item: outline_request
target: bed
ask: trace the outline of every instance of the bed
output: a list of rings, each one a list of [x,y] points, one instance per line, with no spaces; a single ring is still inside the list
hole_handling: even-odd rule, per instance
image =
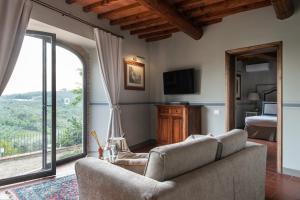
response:
[[[258,116],[254,116],[246,117],[245,120],[245,129],[248,133],[248,138],[261,139],[271,141],[276,141],[277,121],[277,103],[275,102],[263,102],[262,105],[263,109],[262,110],[262,115]]]

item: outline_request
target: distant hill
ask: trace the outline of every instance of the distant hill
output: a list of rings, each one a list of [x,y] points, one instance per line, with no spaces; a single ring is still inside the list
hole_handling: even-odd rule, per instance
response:
[[[4,95],[0,97],[0,101],[42,101],[42,92],[40,91],[34,91],[36,92],[31,92],[18,94]],[[65,102],[68,102],[74,100],[76,96],[73,92],[69,90],[63,89],[64,90],[57,91],[56,94],[56,99],[57,105],[62,105],[67,103]],[[47,97],[49,102],[51,102],[51,92],[47,92]]]

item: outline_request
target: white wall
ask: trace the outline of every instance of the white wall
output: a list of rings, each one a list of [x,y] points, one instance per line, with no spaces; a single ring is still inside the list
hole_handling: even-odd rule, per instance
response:
[[[126,58],[133,56],[140,56],[146,59],[139,60],[145,63],[146,73],[146,87],[145,91],[134,91],[124,90],[123,77],[122,75],[120,100],[122,104],[121,108],[122,112],[122,120],[124,129],[129,145],[135,145],[150,139],[150,122],[149,117],[150,115],[149,104],[142,104],[149,101],[149,68],[147,64],[147,45],[144,41],[139,39],[135,36],[131,36],[128,32],[119,30],[121,29],[117,26],[110,26],[108,20],[101,20],[97,19],[97,15],[92,13],[88,14],[83,12],[81,7],[75,4],[71,5],[66,4],[65,1],[59,0],[50,0],[52,1],[43,0],[45,2],[98,26],[105,28],[113,32],[124,36],[123,45],[123,57]],[[88,55],[87,59],[88,95],[88,131],[92,130],[96,130],[101,137],[102,141],[105,141],[109,114],[109,109],[105,95],[104,90],[98,68],[98,64],[93,34],[93,28],[49,9],[34,3],[34,5],[31,17],[33,19],[82,37],[83,38],[77,37],[67,38],[60,34],[60,38],[74,44],[83,46]],[[97,150],[96,145],[93,139],[89,137],[88,144],[88,151],[92,152]],[[93,42],[84,42],[88,39]],[[54,32],[58,34],[59,31]]]
[[[146,68],[146,88],[145,92],[121,90],[121,102],[128,103],[141,103],[122,105],[122,121],[130,144],[136,144],[155,137],[156,124],[155,107],[142,103],[148,101],[164,101],[181,100],[204,104],[202,128],[203,133],[221,133],[225,130],[224,117],[225,78],[224,71],[225,50],[278,41],[283,41],[283,98],[284,102],[283,137],[283,164],[285,168],[293,170],[300,170],[300,160],[294,157],[300,150],[300,146],[297,142],[300,138],[300,124],[296,122],[300,115],[300,94],[294,85],[300,84],[299,79],[300,69],[299,65],[300,53],[300,14],[298,10],[290,19],[282,21],[276,19],[273,9],[269,7],[230,16],[224,19],[222,23],[212,25],[205,29],[204,36],[197,42],[183,33],[176,33],[172,38],[147,45],[144,41],[139,40],[125,32],[121,32],[117,26],[111,27],[106,20],[98,20],[95,14],[83,13],[80,7],[76,5],[69,6],[60,0],[44,1],[62,9],[88,21],[121,34],[125,36],[123,49],[124,57],[131,55],[137,55],[145,58]],[[89,88],[89,130],[93,129],[105,136],[108,115],[108,107],[102,104],[106,102],[101,85],[101,81],[96,64],[91,51],[88,66]],[[193,95],[164,96],[162,88],[162,72],[185,67],[195,67],[200,73],[200,93]],[[93,40],[93,33],[92,28],[55,12],[35,4],[33,9],[32,18]],[[94,152],[95,146],[91,143],[89,150]]]
[[[176,33],[169,39],[153,43],[150,47],[149,51],[151,60],[150,65],[151,70],[150,75],[151,81],[150,96],[153,101],[170,100],[179,100],[199,103],[205,105],[203,128],[203,133],[211,132],[216,133],[224,132],[225,122],[224,110],[225,88],[225,51],[227,50],[278,41],[283,41],[283,100],[285,106],[283,110],[284,114],[283,127],[283,167],[295,170],[300,170],[300,160],[294,156],[300,151],[300,147],[299,143],[300,139],[300,124],[295,121],[300,118],[300,93],[298,90],[300,83],[299,74],[300,76],[300,13],[297,8],[293,16],[283,21],[277,19],[274,12],[273,7],[267,7],[234,15],[224,18],[222,22],[205,28],[203,37],[198,42],[183,33]],[[193,66],[201,72],[200,90],[200,94],[190,95],[184,95],[164,96],[162,92],[162,72],[164,71]],[[221,104],[219,107],[211,106],[211,103]],[[218,110],[221,112],[216,116]],[[155,116],[150,118],[155,120]],[[155,124],[155,121],[150,123]]]

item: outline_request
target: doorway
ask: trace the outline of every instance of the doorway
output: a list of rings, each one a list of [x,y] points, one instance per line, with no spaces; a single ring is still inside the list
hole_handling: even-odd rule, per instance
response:
[[[226,95],[225,105],[226,119],[226,130],[230,130],[236,128],[245,128],[250,133],[254,133],[253,135],[249,134],[250,138],[267,139],[266,135],[273,138],[275,148],[276,162],[276,171],[281,174],[282,170],[282,42],[271,43],[230,50],[225,51],[225,65]],[[243,81],[241,75],[241,70],[247,74],[251,72],[266,71],[271,70],[270,59],[273,59],[275,70],[274,82],[258,83],[253,88],[249,87],[246,92],[242,90],[241,85],[243,85]],[[236,108],[241,99],[242,98],[247,98],[248,104],[254,106],[250,112],[247,113],[250,115],[255,115],[258,117],[247,117],[245,111],[244,124],[238,122],[240,114],[238,113]],[[251,126],[248,123],[251,118],[259,121],[259,123],[266,118],[276,118],[276,123],[271,131],[268,124]],[[256,126],[256,127],[260,126],[260,129],[252,130]],[[241,66],[236,65],[238,62],[242,62]],[[275,134],[271,134],[272,130]]]
[[[7,85],[0,99],[0,171],[6,173],[0,173],[0,186],[48,176],[56,175],[56,166],[78,159],[87,155],[87,138],[86,133],[87,129],[86,78],[86,67],[83,57],[69,45],[65,45],[62,41],[56,41],[56,34],[44,32],[28,30],[25,36],[17,62]]]
[[[16,65],[7,85],[0,99],[0,114],[1,112],[0,124],[1,128],[0,133],[0,171],[6,173],[1,173],[0,178],[0,186],[8,184],[51,175],[55,175],[56,165],[55,158],[56,150],[55,146],[56,136],[56,108],[55,63],[55,35],[50,33],[46,33],[34,31],[28,31],[25,37]]]

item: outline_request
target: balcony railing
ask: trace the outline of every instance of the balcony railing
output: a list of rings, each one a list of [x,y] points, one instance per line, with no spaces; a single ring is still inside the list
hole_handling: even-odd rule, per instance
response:
[[[12,134],[10,135],[1,135],[0,133],[0,158],[9,157],[18,155],[23,154],[27,154],[34,153],[42,151],[43,145],[43,138],[42,133],[38,133],[30,132],[23,135]],[[82,144],[82,134],[72,134],[68,135],[62,134],[61,135],[59,131],[57,131],[56,136],[56,145],[58,149],[62,149],[63,148]],[[51,149],[51,137],[49,133],[47,136],[47,149]]]

